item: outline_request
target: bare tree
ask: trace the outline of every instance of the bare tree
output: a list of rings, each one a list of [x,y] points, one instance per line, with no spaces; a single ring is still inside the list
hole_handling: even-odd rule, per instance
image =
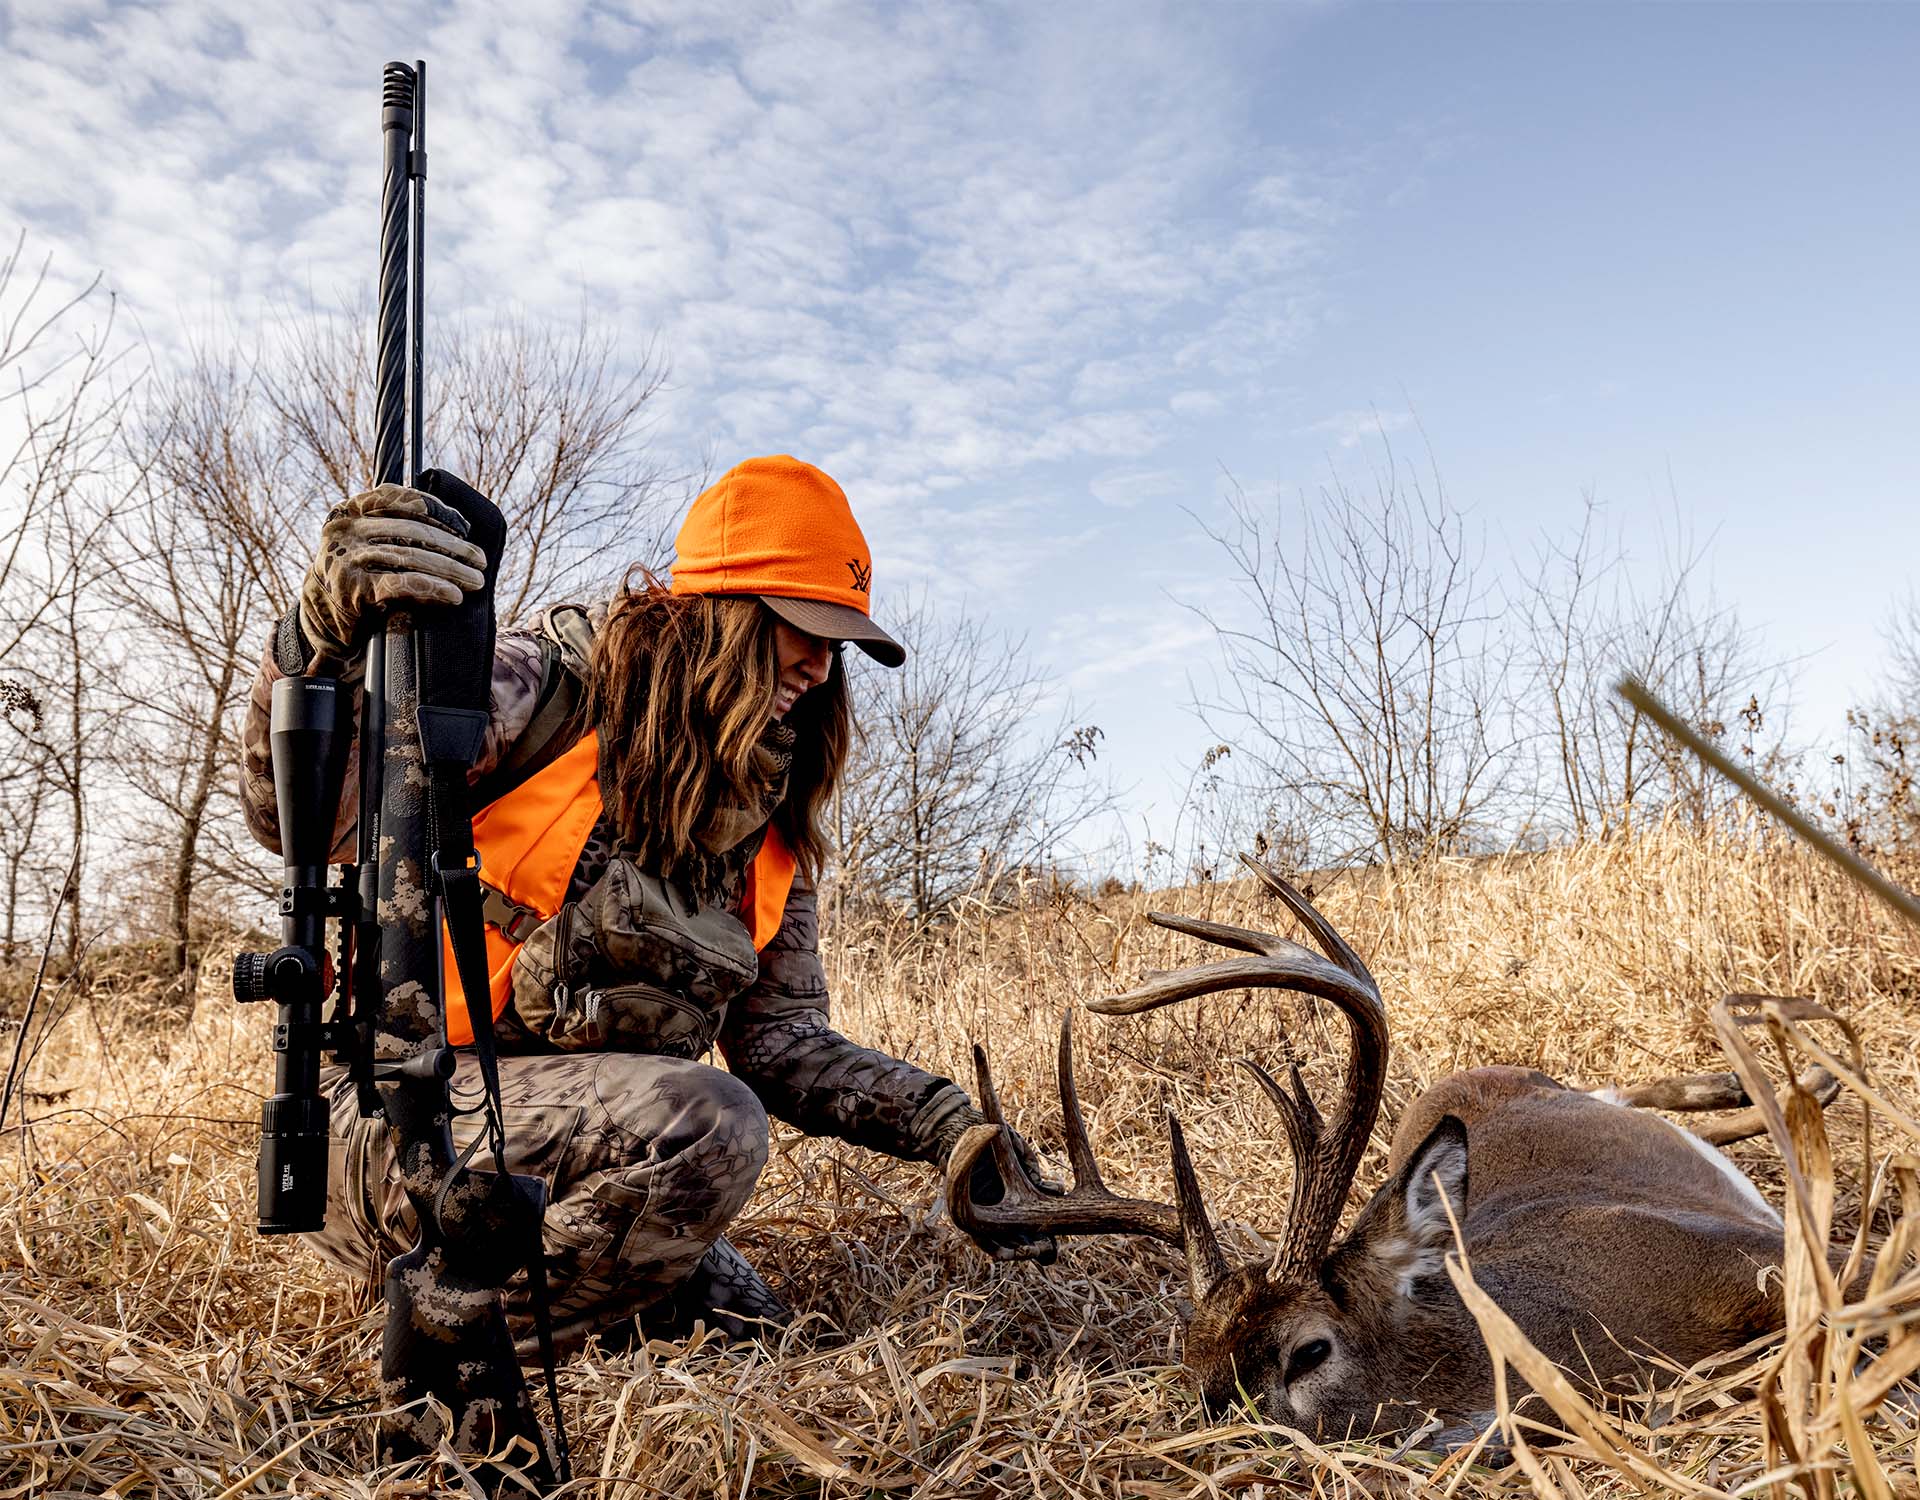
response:
[[[114,514],[98,495],[78,486],[61,494],[53,510],[51,561],[59,586],[50,607],[27,641],[37,662],[29,671],[47,707],[45,727],[35,748],[65,807],[67,839],[75,854],[57,899],[66,906],[65,953],[69,968],[78,963],[84,940],[84,889],[92,828],[91,809],[98,804],[103,788],[97,784],[111,760],[116,723],[101,711],[101,684],[112,681],[114,649],[104,618],[97,586],[113,565],[100,541]]]
[[[1891,669],[1886,689],[1890,707],[1899,713],[1920,714],[1920,593],[1909,592],[1888,618],[1883,632]]]
[[[135,380],[126,376],[115,348],[113,301],[90,326],[80,322],[99,281],[68,298],[48,297],[49,261],[28,281],[22,266],[24,236],[0,266],[0,426],[6,435],[5,459],[0,459],[0,686],[8,701],[4,752],[0,752],[0,812],[37,836],[54,836],[56,802],[65,824],[65,848],[80,851],[53,898],[66,907],[65,950],[70,963],[77,960],[82,943],[85,864],[98,758],[112,723],[97,712],[97,691],[110,649],[100,613],[98,583],[115,565],[104,540],[130,483],[115,442]],[[24,894],[18,875],[9,878],[8,930],[13,930]],[[24,865],[31,856],[16,830],[17,860]]]
[[[1253,775],[1246,789],[1261,801],[1283,803],[1310,831],[1317,857],[1336,858],[1359,853],[1388,864],[1428,852],[1464,849],[1483,833],[1510,767],[1506,688],[1508,655],[1460,515],[1435,477],[1430,490],[1399,474],[1387,449],[1366,493],[1337,476],[1313,498],[1300,500],[1297,528],[1289,528],[1283,505],[1259,506],[1236,485],[1228,497],[1229,523],[1207,533],[1227,557],[1239,597],[1238,609],[1195,608],[1215,632],[1221,656],[1218,681],[1197,706],[1209,729]]]
[[[1756,765],[1778,755],[1778,736],[1767,734],[1768,705],[1778,709],[1785,692],[1780,672],[1763,664],[1755,637],[1732,608],[1717,602],[1701,579],[1706,549],[1689,544],[1679,530],[1666,539],[1658,569],[1646,580],[1635,580],[1622,538],[1605,530],[1601,510],[1589,495],[1578,530],[1568,542],[1544,541],[1537,550],[1518,612],[1531,668],[1523,711],[1533,720],[1545,774],[1546,821],[1576,838],[1605,837],[1629,829],[1635,820],[1677,812],[1703,827],[1730,794],[1611,690],[1622,674],[1632,673],[1704,733],[1719,739],[1738,734],[1737,748]]]
[[[922,595],[889,625],[909,649],[901,669],[856,669],[856,716],[862,730],[836,802],[837,879],[850,896],[896,902],[924,922],[982,879],[1047,865],[1089,818],[1111,806],[1111,791],[1094,774],[1101,730],[1072,722],[1071,711],[1046,716],[1052,681],[1026,657],[1024,640],[994,635],[966,615],[942,615]]]
[[[426,369],[428,463],[457,473],[503,508],[511,538],[497,595],[502,620],[510,623],[531,608],[614,573],[628,560],[657,558],[668,481],[646,453],[648,405],[664,379],[664,365],[650,345],[628,350],[584,320],[568,333],[557,333],[512,315],[489,325],[436,324],[430,340]],[[291,320],[261,364],[262,390],[314,497],[332,503],[371,484],[373,403],[372,318],[309,311]]]
[[[20,648],[28,633],[54,606],[61,584],[45,560],[47,517],[73,479],[76,455],[91,451],[109,417],[87,397],[108,369],[105,337],[72,337],[75,312],[98,290],[99,278],[77,293],[64,298],[48,293],[51,256],[30,277],[23,264],[25,230],[0,265],[0,438],[5,445],[0,463],[0,671]]]
[[[129,665],[123,714],[138,731],[122,759],[129,782],[155,816],[151,843],[167,852],[160,862],[170,975],[181,993],[190,995],[194,976],[191,936],[195,894],[207,864],[207,844],[237,822],[232,765],[238,754],[238,721],[257,658],[259,631],[289,587],[284,568],[255,554],[258,539],[286,510],[299,510],[282,491],[280,452],[253,383],[235,360],[201,353],[181,372],[157,383],[132,426],[129,440],[146,478],[138,501],[116,525],[126,562],[107,579],[107,592],[142,641],[139,658]]]
[[[0,681],[0,717],[7,729],[0,750],[0,868],[5,888],[0,893],[0,962],[11,963],[20,955],[22,904],[35,884],[55,878],[48,864],[36,860],[39,834],[46,819],[53,789],[44,747],[45,712],[37,694],[17,681]]]

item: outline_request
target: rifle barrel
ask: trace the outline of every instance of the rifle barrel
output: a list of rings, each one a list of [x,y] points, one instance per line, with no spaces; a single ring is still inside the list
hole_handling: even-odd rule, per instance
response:
[[[423,455],[424,242],[425,234],[424,207],[427,167],[426,138],[426,63],[422,58],[414,64],[413,142],[409,162],[412,210],[411,240],[412,262],[412,308],[408,406],[410,415],[409,480],[415,484],[425,466]]]
[[[408,224],[410,153],[413,134],[416,74],[402,62],[388,62],[383,75],[382,120],[384,168],[382,183],[376,369],[375,475],[377,484],[404,482],[407,330]]]

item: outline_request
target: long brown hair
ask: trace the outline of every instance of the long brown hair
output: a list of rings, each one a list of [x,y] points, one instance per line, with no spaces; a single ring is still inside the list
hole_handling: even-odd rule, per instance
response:
[[[643,570],[615,598],[593,644],[587,712],[601,739],[601,791],[629,852],[650,872],[673,878],[693,867],[697,853],[696,832],[716,807],[758,802],[753,753],[771,721],[779,684],[774,615],[756,597],[673,594]],[[836,650],[827,679],[803,695],[784,719],[795,735],[787,793],[772,819],[805,871],[817,877],[831,848],[822,822],[851,739],[851,716],[843,665]]]

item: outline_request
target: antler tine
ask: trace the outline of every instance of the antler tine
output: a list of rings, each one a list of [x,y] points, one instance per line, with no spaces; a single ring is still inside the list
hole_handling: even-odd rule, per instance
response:
[[[1005,1123],[987,1056],[982,1046],[975,1042],[972,1049],[976,1078],[976,1090],[980,1109],[988,1121],[997,1126]]]
[[[1304,952],[1300,945],[1277,935],[1202,918],[1162,912],[1147,912],[1147,920],[1161,927],[1228,947],[1265,956]]]
[[[1291,1093],[1254,1059],[1243,1057],[1236,1060],[1256,1081],[1281,1114],[1291,1150],[1296,1160],[1303,1160],[1317,1145],[1324,1120],[1306,1089],[1303,1076],[1297,1064],[1290,1064]]]
[[[1076,1188],[1083,1186],[1105,1192],[1105,1186],[1091,1148],[1079,1102],[1073,1071],[1072,1012],[1070,1008],[1063,1017],[1060,1030],[1057,1080],[1063,1115],[1063,1127],[1067,1151]]]
[[[1290,952],[1244,959],[1228,959],[1150,975],[1143,983],[1119,995],[1086,1001],[1087,1009],[1104,1015],[1134,1015],[1204,994],[1240,988],[1274,988],[1301,991],[1334,1001],[1344,1010],[1354,1006],[1380,1007],[1377,995],[1344,970],[1298,946],[1289,944]]]
[[[1244,865],[1289,907],[1332,961],[1378,993],[1377,984],[1356,952],[1307,899],[1301,892],[1270,866],[1243,852],[1239,857]]]
[[[1169,1205],[1118,1196],[1106,1188],[1093,1157],[1073,1077],[1070,1015],[1062,1024],[1058,1074],[1068,1152],[1075,1183],[1067,1193],[1045,1192],[1036,1184],[1014,1151],[983,1049],[974,1047],[981,1110],[992,1123],[973,1127],[961,1136],[947,1162],[945,1192],[950,1214],[958,1227],[971,1234],[995,1228],[1018,1228],[1059,1235],[1114,1233],[1143,1235],[1175,1245],[1183,1241],[1179,1211]],[[1003,1187],[1002,1198],[991,1204],[975,1203],[971,1190],[972,1174],[982,1154],[992,1149]]]
[[[1320,1148],[1324,1122],[1307,1089],[1298,1064],[1289,1064],[1291,1093],[1254,1059],[1244,1057],[1236,1060],[1253,1078],[1275,1106],[1282,1120],[1294,1166],[1294,1171],[1280,1259],[1284,1259],[1293,1238],[1295,1226],[1305,1224],[1310,1214],[1311,1166]]]
[[[1166,1115],[1179,1221],[1188,1264],[1192,1300],[1196,1309],[1216,1285],[1229,1274],[1230,1267],[1213,1229],[1187,1148],[1178,1116],[1169,1110]]]
[[[996,1133],[987,1144],[992,1151],[1003,1185],[1027,1179],[1026,1169],[1015,1151],[984,1050],[976,1043],[973,1048],[977,1088],[981,1111]]]

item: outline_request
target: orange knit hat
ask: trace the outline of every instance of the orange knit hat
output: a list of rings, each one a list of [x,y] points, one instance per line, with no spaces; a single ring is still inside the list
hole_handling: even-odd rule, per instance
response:
[[[827,639],[853,641],[881,664],[898,667],[905,661],[905,649],[869,618],[869,600],[872,566],[869,548],[840,486],[822,470],[786,455],[749,459],[733,467],[696,499],[677,537],[670,589],[676,594],[754,595],[796,628]]]

